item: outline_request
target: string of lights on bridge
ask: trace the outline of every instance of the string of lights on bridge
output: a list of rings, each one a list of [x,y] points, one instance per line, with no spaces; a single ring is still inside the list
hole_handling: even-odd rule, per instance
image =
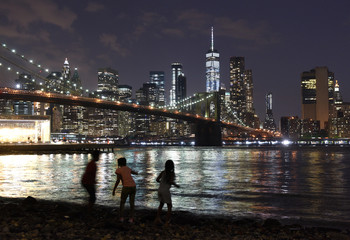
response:
[[[49,73],[49,69],[48,68],[44,68],[40,65],[42,64],[35,64],[33,60],[31,59],[26,58],[24,55],[20,55],[15,49],[12,49],[8,48],[7,44],[3,43],[0,45],[5,49],[12,53],[18,57],[19,57],[27,62],[43,71],[47,72],[48,73]]]
[[[6,66],[4,66],[4,65],[1,61],[0,63],[0,67],[2,67],[6,68],[6,70],[10,71],[14,71],[14,70],[10,65]],[[18,75],[21,73],[18,71],[17,71],[14,73]],[[34,82],[37,80],[34,78],[32,78],[32,81]],[[42,86],[42,82],[40,82],[39,85]],[[26,78],[27,78],[27,76],[23,76]]]
[[[1,62],[0,63],[0,67],[4,67],[9,71],[10,71],[14,70],[9,66],[6,67],[7,66],[3,66],[5,65]],[[19,73],[17,70],[16,74],[19,75]]]
[[[40,73],[44,72],[49,73],[51,73],[50,72],[49,68],[45,68],[40,64],[35,63],[33,59],[29,59],[23,55],[18,53],[15,49],[12,49],[8,47],[6,43],[1,43],[1,46],[9,52],[16,56],[25,61],[36,68],[37,68],[41,71],[39,73],[35,73],[32,71],[28,69],[24,69],[24,67],[9,61],[9,59],[7,59],[4,57],[0,55],[0,56],[3,60],[7,61],[21,69],[27,71],[33,75],[33,73],[41,79],[41,80],[46,81],[50,81],[46,77],[40,76]],[[90,90],[88,89],[83,89],[81,86],[80,89],[84,92],[90,92]],[[11,66],[7,66],[7,70],[10,71],[14,71]],[[2,65],[4,64],[0,62],[0,67],[5,67]],[[18,71],[14,72],[18,75],[21,73]],[[34,78],[32,78],[32,81],[34,82],[37,80]],[[39,84],[41,87],[43,83],[41,82]]]

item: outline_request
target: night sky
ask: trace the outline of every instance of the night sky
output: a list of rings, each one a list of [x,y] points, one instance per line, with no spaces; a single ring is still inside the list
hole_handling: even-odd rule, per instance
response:
[[[291,1],[273,1],[249,0],[245,1],[225,0],[206,1],[200,0],[179,0],[175,1],[155,0],[118,1],[114,0],[87,1],[83,0],[69,1],[63,0],[0,0],[0,41],[19,53],[52,70],[60,71],[67,56],[72,69],[77,67],[84,87],[95,91],[97,87],[97,68],[110,67],[119,71],[120,83],[131,85],[134,92],[149,80],[149,71],[165,71],[166,91],[168,98],[171,75],[171,62],[181,62],[187,79],[188,95],[205,91],[205,54],[210,46],[210,27],[214,26],[214,44],[220,55],[221,80],[229,89],[229,58],[233,56],[245,56],[246,69],[252,69],[254,86],[254,106],[261,120],[265,118],[265,94],[272,91],[274,116],[278,123],[281,116],[301,116],[300,74],[317,66],[327,66],[335,75],[340,84],[340,89],[345,101],[350,101],[350,67],[350,0],[323,1],[319,0]],[[3,66],[0,70],[0,86],[13,86],[16,75],[8,73]],[[1,48],[0,53],[6,51]]]

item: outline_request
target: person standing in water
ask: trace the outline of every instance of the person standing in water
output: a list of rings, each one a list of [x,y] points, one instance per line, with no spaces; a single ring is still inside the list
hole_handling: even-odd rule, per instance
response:
[[[96,181],[96,177],[97,167],[96,163],[99,159],[100,152],[98,151],[93,151],[92,153],[92,157],[91,161],[87,164],[85,171],[82,177],[82,181],[81,181],[83,186],[89,194],[88,209],[91,210],[93,206],[96,201],[96,191],[95,187]]]
[[[158,198],[160,202],[158,209],[157,214],[155,221],[157,223],[161,223],[161,214],[164,204],[167,204],[167,209],[168,209],[166,217],[166,224],[169,224],[170,222],[172,210],[172,203],[170,189],[173,184],[177,188],[181,187],[175,183],[175,179],[174,162],[171,160],[167,160],[165,164],[165,170],[162,171],[157,178],[156,181],[160,183],[158,190]]]
[[[112,193],[114,197],[116,189],[121,181],[122,181],[123,186],[121,194],[120,207],[120,221],[123,222],[124,220],[124,209],[126,200],[129,196],[130,209],[130,213],[129,222],[132,223],[134,222],[134,205],[136,190],[136,185],[132,175],[133,174],[137,175],[139,173],[135,171],[126,166],[126,159],[124,158],[119,158],[118,161],[118,167],[115,173],[117,174],[117,179]]]

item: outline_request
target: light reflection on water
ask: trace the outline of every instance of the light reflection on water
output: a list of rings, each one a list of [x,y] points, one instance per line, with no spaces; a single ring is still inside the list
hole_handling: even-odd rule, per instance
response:
[[[163,170],[165,161],[171,158],[175,163],[175,169],[178,183],[182,188],[172,189],[174,209],[179,210],[193,211],[197,213],[217,213],[229,215],[235,217],[248,217],[252,216],[286,218],[298,218],[320,220],[335,220],[350,223],[350,152],[346,150],[332,149],[323,150],[314,148],[297,150],[260,148],[180,147],[169,147],[165,148],[126,148],[116,149],[115,153],[103,153],[98,164],[97,204],[115,206],[119,205],[119,196],[121,188],[118,188],[117,196],[113,197],[112,192],[115,180],[116,158],[125,156],[130,167],[140,173],[135,179],[138,189],[136,199],[137,206],[151,208],[156,208],[158,204],[156,192],[158,185],[155,180],[158,174]],[[81,176],[91,156],[86,154],[46,154],[41,155],[0,155],[0,197],[24,197],[31,196],[42,199],[59,200],[83,203],[86,199],[86,194],[80,183]]]

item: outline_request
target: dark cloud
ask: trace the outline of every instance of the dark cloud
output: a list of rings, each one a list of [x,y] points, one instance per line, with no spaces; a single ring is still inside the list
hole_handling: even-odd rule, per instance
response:
[[[41,40],[47,41],[47,34],[39,35],[33,34],[29,32],[24,32],[19,30],[13,25],[0,25],[0,29],[1,35],[2,37],[15,38],[19,38],[23,40],[28,40],[32,41]]]
[[[62,29],[71,31],[73,22],[74,22],[78,16],[66,7],[59,7],[54,1],[50,0],[14,0],[16,1],[8,0],[3,0],[0,5],[0,12],[6,17],[10,24],[24,29],[28,29],[31,24],[38,22],[47,23],[52,24],[61,28]]]
[[[183,26],[191,31],[199,32],[203,33],[207,33],[207,31],[202,32],[205,28],[207,30],[212,18],[212,16],[204,12],[202,12],[196,9],[188,9],[190,10],[185,10],[180,13],[177,18],[177,22],[179,22],[183,24]]]
[[[173,37],[183,38],[185,35],[185,34],[181,29],[171,28],[165,28],[162,32],[163,34],[168,36]]]
[[[184,28],[188,30],[189,33],[195,34],[195,33],[199,34],[208,35],[208,30],[210,26],[214,26],[215,32],[216,37],[224,36],[233,39],[253,41],[255,43],[264,44],[268,44],[275,43],[277,38],[274,34],[271,33],[268,23],[263,21],[250,21],[243,19],[237,19],[233,17],[229,16],[217,16],[213,15],[194,9],[182,11],[177,18],[177,21],[183,23]]]
[[[105,9],[105,6],[103,4],[95,2],[88,2],[88,5],[86,6],[85,11],[90,12],[95,12],[100,11]]]
[[[131,38],[135,41],[136,41],[142,36],[148,32],[151,31],[152,33],[156,32],[164,27],[167,21],[166,17],[154,12],[143,12],[137,19],[137,24],[132,34]]]
[[[112,58],[107,54],[100,54],[95,57],[100,61],[105,62],[110,62],[108,63],[112,62]]]
[[[103,33],[100,37],[99,39],[101,43],[102,43],[110,49],[117,53],[121,56],[125,56],[129,54],[129,50],[122,46],[122,45],[119,41],[118,43],[118,38],[116,35],[107,33]]]
[[[216,29],[215,27],[216,36],[225,36],[230,38],[235,39],[252,42],[255,44],[264,45],[273,44],[278,42],[278,38],[277,34],[272,31],[267,22],[263,22],[263,21],[251,23],[243,19],[233,20],[227,17],[220,17],[215,19],[215,23]]]

